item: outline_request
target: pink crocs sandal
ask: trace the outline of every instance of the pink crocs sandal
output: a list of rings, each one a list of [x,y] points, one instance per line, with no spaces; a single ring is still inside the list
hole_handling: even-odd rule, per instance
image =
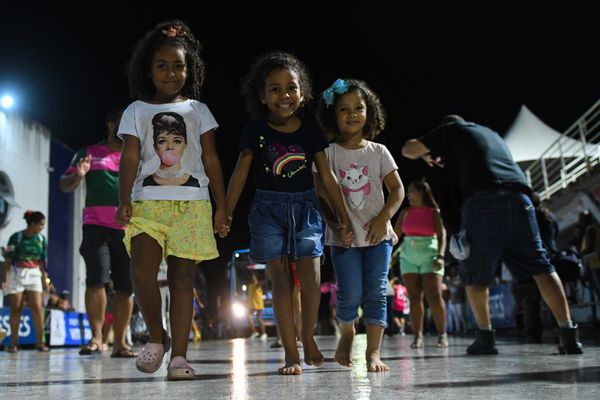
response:
[[[162,363],[165,353],[169,351],[171,347],[171,338],[167,335],[166,331],[163,331],[163,343],[146,343],[142,350],[138,355],[136,361],[136,366],[139,371],[148,373],[152,373],[158,370]]]
[[[172,381],[179,380],[191,380],[195,379],[195,371],[183,356],[179,356],[174,357],[169,364],[168,369],[167,379]]]

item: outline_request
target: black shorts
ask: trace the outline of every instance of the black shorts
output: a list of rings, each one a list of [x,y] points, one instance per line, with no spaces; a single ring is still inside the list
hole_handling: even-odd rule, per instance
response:
[[[131,294],[132,292],[132,287],[130,271],[130,260],[123,241],[124,231],[93,225],[83,225],[83,239],[79,250],[81,255],[84,259],[86,266],[86,287],[96,287],[100,285],[105,285],[112,279],[115,290]]]

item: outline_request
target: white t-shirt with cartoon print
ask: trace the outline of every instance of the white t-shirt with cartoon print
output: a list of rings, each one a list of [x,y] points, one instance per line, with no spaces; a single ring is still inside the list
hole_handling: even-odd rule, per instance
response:
[[[377,215],[385,205],[385,199],[383,191],[383,179],[390,173],[398,169],[394,159],[388,149],[382,144],[368,141],[366,146],[360,149],[347,149],[333,142],[324,150],[329,164],[336,176],[341,188],[351,223],[354,236],[352,247],[365,247],[372,245],[365,240],[367,232],[363,227]],[[338,237],[328,225],[325,234],[325,244],[343,247]],[[393,230],[391,223],[387,221],[387,233],[382,240],[391,240],[395,244],[398,239]]]
[[[203,103],[196,100],[189,99],[182,102],[158,104],[152,104],[137,100],[130,104],[123,113],[118,131],[118,136],[131,135],[136,136],[140,141],[140,161],[133,189],[133,200],[209,200],[208,181],[201,158],[202,150],[199,136],[219,126],[207,106]]]

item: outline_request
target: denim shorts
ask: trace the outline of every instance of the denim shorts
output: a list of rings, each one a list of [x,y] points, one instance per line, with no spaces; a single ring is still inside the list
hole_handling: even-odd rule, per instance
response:
[[[462,208],[462,227],[466,232],[466,236],[470,246],[469,257],[461,262],[460,273],[462,281],[467,285],[482,286],[489,286],[492,282],[496,271],[501,261],[505,262],[515,280],[522,280],[536,275],[547,274],[554,272],[554,268],[551,264],[547,253],[542,245],[533,205],[530,199],[527,195],[519,193],[500,193],[492,191],[478,194],[466,200]]]
[[[250,257],[253,261],[263,263],[288,257],[293,260],[305,257],[320,257],[323,253],[324,243],[323,232],[324,228],[318,201],[314,190],[294,193],[257,190],[248,216],[251,238]]]

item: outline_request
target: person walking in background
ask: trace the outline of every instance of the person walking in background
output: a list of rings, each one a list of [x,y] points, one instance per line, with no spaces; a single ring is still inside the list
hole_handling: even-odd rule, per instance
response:
[[[448,176],[464,201],[461,206],[461,234],[459,241],[463,250],[456,252],[456,256],[461,258],[460,271],[461,280],[466,286],[467,296],[477,323],[476,339],[467,349],[467,355],[497,354],[488,303],[490,286],[500,260],[504,261],[515,279],[534,278],[544,299],[557,321],[560,340],[558,347],[560,354],[582,354],[582,346],[578,339],[578,328],[572,321],[562,284],[542,245],[531,199],[531,191],[521,170],[514,161],[506,144],[497,133],[486,127],[467,121],[456,115],[447,115],[432,131],[417,139],[411,139],[404,144],[401,154],[410,159],[422,159],[431,166],[446,168]]]
[[[442,295],[442,282],[444,274],[444,257],[446,246],[446,232],[442,222],[439,208],[428,183],[424,179],[410,183],[407,193],[410,206],[401,213],[395,224],[395,231],[402,243],[400,255],[400,268],[406,287],[410,304],[410,318],[414,334],[412,348],[423,348],[423,328],[424,314],[423,293],[426,296],[438,334],[438,341],[437,346],[443,348],[448,347],[448,343],[446,331],[446,310]]]
[[[320,365],[324,359],[313,337],[314,324],[317,318],[320,295],[320,258],[323,252],[323,225],[310,168],[314,162],[333,204],[342,237],[350,238],[349,222],[337,183],[328,165],[323,150],[328,146],[323,133],[316,123],[305,118],[304,110],[312,98],[311,82],[307,69],[301,61],[288,53],[272,52],[261,56],[256,60],[243,82],[242,93],[252,119],[243,132],[237,164],[230,180],[227,196],[228,211],[234,212],[252,165],[255,184],[257,188],[248,219],[251,237],[250,256],[253,261],[266,263],[273,286],[273,306],[285,353],[285,364],[278,372],[284,375],[298,375],[302,373],[293,320],[291,262],[296,263],[301,292],[302,324],[302,338],[305,364]]]
[[[331,246],[331,256],[338,284],[337,315],[340,326],[341,336],[334,358],[342,366],[350,366],[352,362],[351,350],[355,334],[354,322],[358,317],[359,307],[364,304],[363,313],[367,336],[367,346],[365,354],[368,372],[383,372],[390,369],[381,359],[380,350],[384,330],[387,324],[386,286],[392,248],[397,239],[390,222],[391,217],[396,213],[404,197],[404,189],[394,159],[384,145],[371,141],[385,128],[385,113],[378,97],[364,81],[337,79],[332,86],[324,91],[318,107],[318,119],[323,129],[336,140],[325,151],[330,168],[335,172],[344,196],[346,209],[350,217],[354,237],[350,246],[346,246],[331,228],[336,226],[334,221],[328,222],[325,240],[327,245]],[[321,185],[317,184],[317,191],[324,209],[331,210],[332,199],[322,189]],[[383,186],[387,187],[388,197],[384,197]],[[331,215],[333,211],[326,211],[325,215]]]
[[[14,353],[18,352],[19,327],[23,310],[23,296],[26,297],[32,316],[36,339],[36,350],[44,352],[49,351],[49,347],[43,343],[44,325],[44,318],[42,300],[42,293],[47,290],[49,281],[46,268],[47,262],[47,240],[41,233],[45,226],[46,218],[42,212],[29,210],[25,212],[24,216],[27,226],[25,230],[14,233],[9,239],[4,256],[5,257],[2,280],[2,288],[10,306],[10,317],[11,343],[7,348],[7,352]]]
[[[204,64],[200,56],[201,45],[184,22],[175,20],[159,23],[138,42],[130,60],[128,76],[130,92],[135,101],[124,111],[118,133],[123,140],[123,150],[120,165],[119,206],[117,213],[118,222],[126,225],[125,244],[131,256],[131,274],[135,296],[149,331],[149,340],[137,357],[136,366],[142,372],[152,373],[160,368],[164,355],[171,347],[171,339],[163,327],[161,313],[161,296],[157,280],[161,259],[167,259],[170,299],[170,324],[173,339],[171,357],[167,370],[167,380],[194,380],[195,372],[186,359],[187,349],[194,303],[193,295],[195,265],[204,260],[216,258],[218,254],[213,234],[212,211],[208,187],[209,183],[216,205],[214,226],[222,237],[227,235],[227,214],[222,170],[215,144],[215,130],[218,126],[208,107],[198,100],[204,77]]]
[[[267,336],[264,322],[262,318],[263,308],[264,310],[263,291],[263,281],[259,281],[255,273],[252,273],[250,277],[250,281],[247,288],[248,298],[248,306],[247,321],[252,333],[250,338],[259,338],[262,340],[266,340]],[[259,326],[258,332],[256,329],[253,320],[253,315],[256,311],[256,319]]]
[[[107,138],[96,144],[78,150],[69,166],[62,176],[59,185],[62,192],[74,192],[85,179],[86,199],[83,214],[82,242],[79,250],[85,262],[86,274],[85,306],[93,338],[80,350],[80,355],[99,353],[103,350],[103,327],[108,299],[105,288],[112,279],[115,292],[113,300],[113,324],[114,340],[112,356],[126,358],[137,356],[126,342],[126,334],[130,321],[133,307],[132,288],[129,265],[129,258],[123,242],[124,227],[116,222],[115,217],[118,203],[119,167],[122,143],[116,134],[123,110],[116,108],[108,111],[105,120]]]

